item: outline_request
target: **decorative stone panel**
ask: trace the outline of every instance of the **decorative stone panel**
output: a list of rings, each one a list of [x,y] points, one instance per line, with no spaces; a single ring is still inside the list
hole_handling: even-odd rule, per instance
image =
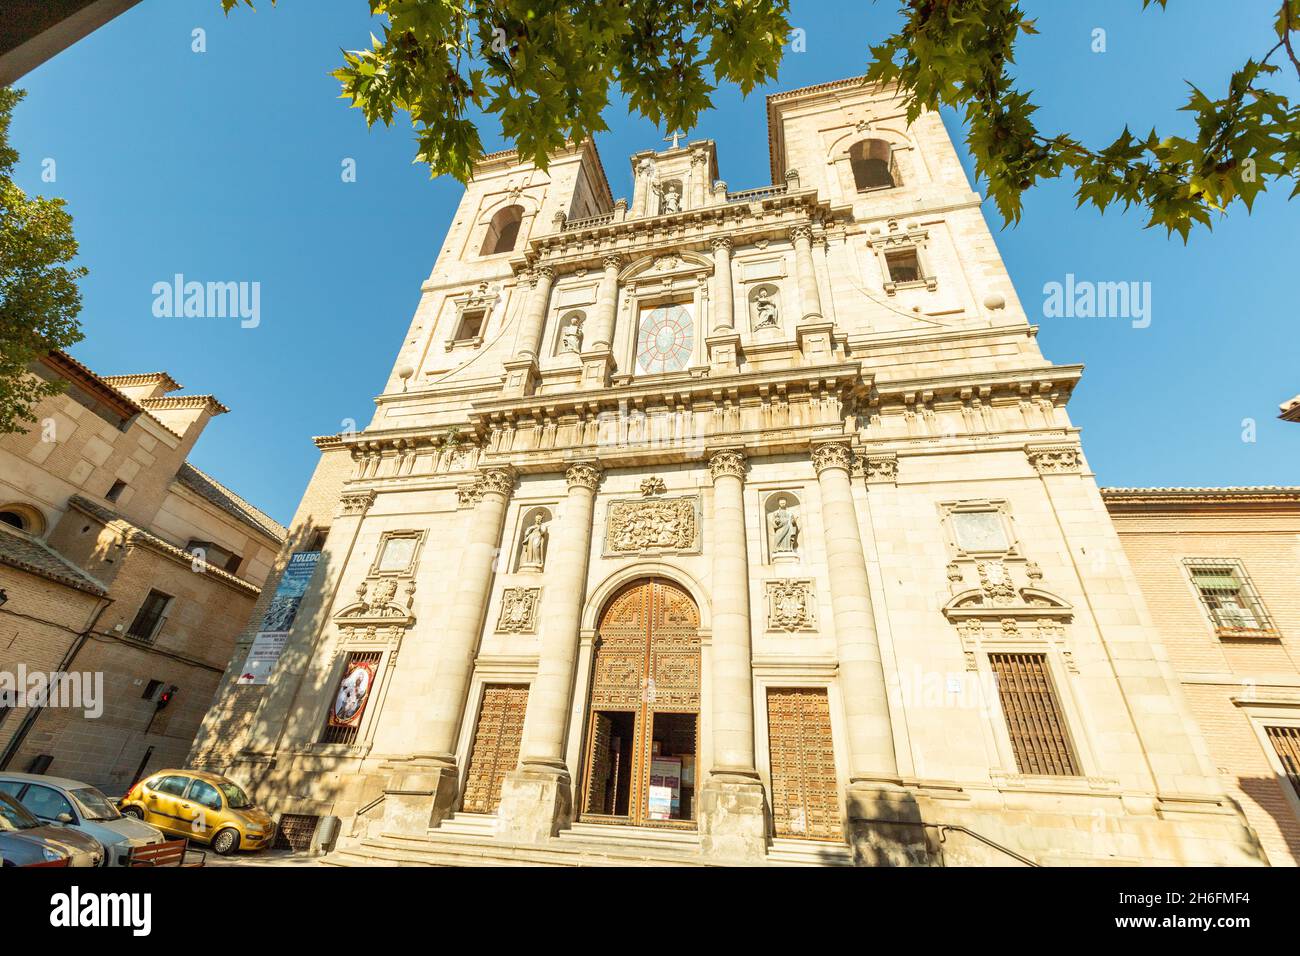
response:
[[[505,588],[502,594],[500,615],[496,627],[496,632],[507,633],[535,633],[541,589],[535,588]]]
[[[767,605],[767,629],[773,631],[813,631],[817,629],[816,597],[811,579],[779,579],[765,582]]]

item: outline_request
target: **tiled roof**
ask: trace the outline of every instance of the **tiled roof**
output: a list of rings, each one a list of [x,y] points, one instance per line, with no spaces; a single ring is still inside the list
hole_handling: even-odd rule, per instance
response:
[[[1159,495],[1199,496],[1206,495],[1300,495],[1300,486],[1232,486],[1210,487],[1105,487],[1101,488],[1102,496]]]
[[[1280,417],[1289,421],[1300,421],[1300,394],[1280,405]]]
[[[215,479],[186,461],[177,473],[177,481],[232,516],[283,543],[287,536],[287,529]]]
[[[42,542],[4,524],[0,524],[0,563],[5,564],[98,596],[105,596],[108,590],[105,586]]]
[[[135,525],[112,510],[81,496],[72,496],[68,501],[69,505],[101,522],[120,534],[129,542],[143,546],[174,559],[194,565],[197,561],[205,574],[219,578],[245,591],[255,594],[260,591],[258,586],[247,580],[196,557],[192,554]]]

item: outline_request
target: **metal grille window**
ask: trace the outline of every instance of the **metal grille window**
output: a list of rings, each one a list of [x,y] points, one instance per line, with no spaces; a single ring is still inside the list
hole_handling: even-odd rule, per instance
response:
[[[1265,726],[1265,732],[1280,760],[1286,775],[1297,795],[1300,796],[1300,727],[1274,726]]]
[[[355,742],[362,722],[360,718],[346,724],[331,723],[327,717],[326,725],[320,739],[321,743],[350,745]],[[354,663],[368,663],[377,666],[382,654],[378,651],[368,651],[364,652],[351,652],[344,661],[343,673],[347,674]],[[373,691],[373,688],[368,688],[368,693]]]
[[[165,613],[172,599],[171,595],[152,589],[126,632],[128,636],[139,641],[152,642],[165,619]]]
[[[1001,654],[990,654],[990,662],[997,681],[998,693],[1007,724],[1019,771],[1024,774],[1078,776],[1079,770],[1065,727],[1065,723],[1052,684],[1045,656],[1041,654]]]
[[[1220,636],[1247,635],[1271,635],[1276,632],[1241,562],[1234,559],[1209,559],[1193,558],[1185,561],[1193,583]]]
[[[315,815],[291,814],[282,814],[277,826],[273,848],[278,849],[288,849],[299,853],[310,849],[311,844],[319,818]]]

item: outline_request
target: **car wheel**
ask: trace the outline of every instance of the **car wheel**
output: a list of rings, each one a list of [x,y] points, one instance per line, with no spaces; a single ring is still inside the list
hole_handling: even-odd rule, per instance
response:
[[[121,809],[121,813],[125,816],[129,816],[139,820],[144,820],[144,813],[142,809],[137,806],[128,806]]]
[[[232,853],[238,848],[240,840],[238,831],[232,828],[221,829],[213,838],[210,845],[213,851],[220,855],[228,855]]]

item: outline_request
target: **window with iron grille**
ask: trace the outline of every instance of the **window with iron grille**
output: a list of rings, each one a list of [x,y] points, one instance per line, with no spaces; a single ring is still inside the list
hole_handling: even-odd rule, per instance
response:
[[[325,726],[320,739],[321,743],[350,745],[355,742],[359,732],[361,720],[345,725],[331,723],[327,713]],[[367,651],[365,652],[352,652],[346,657],[342,671],[344,675],[348,674],[354,663],[371,663],[377,666],[382,654],[378,651]],[[333,713],[334,702],[332,700],[329,713]]]
[[[998,653],[989,655],[1019,772],[1023,774],[1079,776],[1078,765],[1066,730],[1065,721],[1055,694],[1045,656],[1041,654]]]
[[[1300,796],[1300,727],[1276,726],[1265,726],[1264,731],[1278,756],[1288,780],[1298,796]]]
[[[1273,626],[1241,562],[1235,559],[1191,558],[1184,560],[1192,581],[1217,631],[1220,636],[1275,635]]]
[[[127,631],[127,636],[140,641],[149,642],[153,641],[164,620],[164,615],[173,597],[160,591],[151,590],[132,622]]]
[[[309,849],[319,820],[318,815],[292,814],[281,814],[277,826],[273,848],[278,849],[288,849],[299,853]]]

